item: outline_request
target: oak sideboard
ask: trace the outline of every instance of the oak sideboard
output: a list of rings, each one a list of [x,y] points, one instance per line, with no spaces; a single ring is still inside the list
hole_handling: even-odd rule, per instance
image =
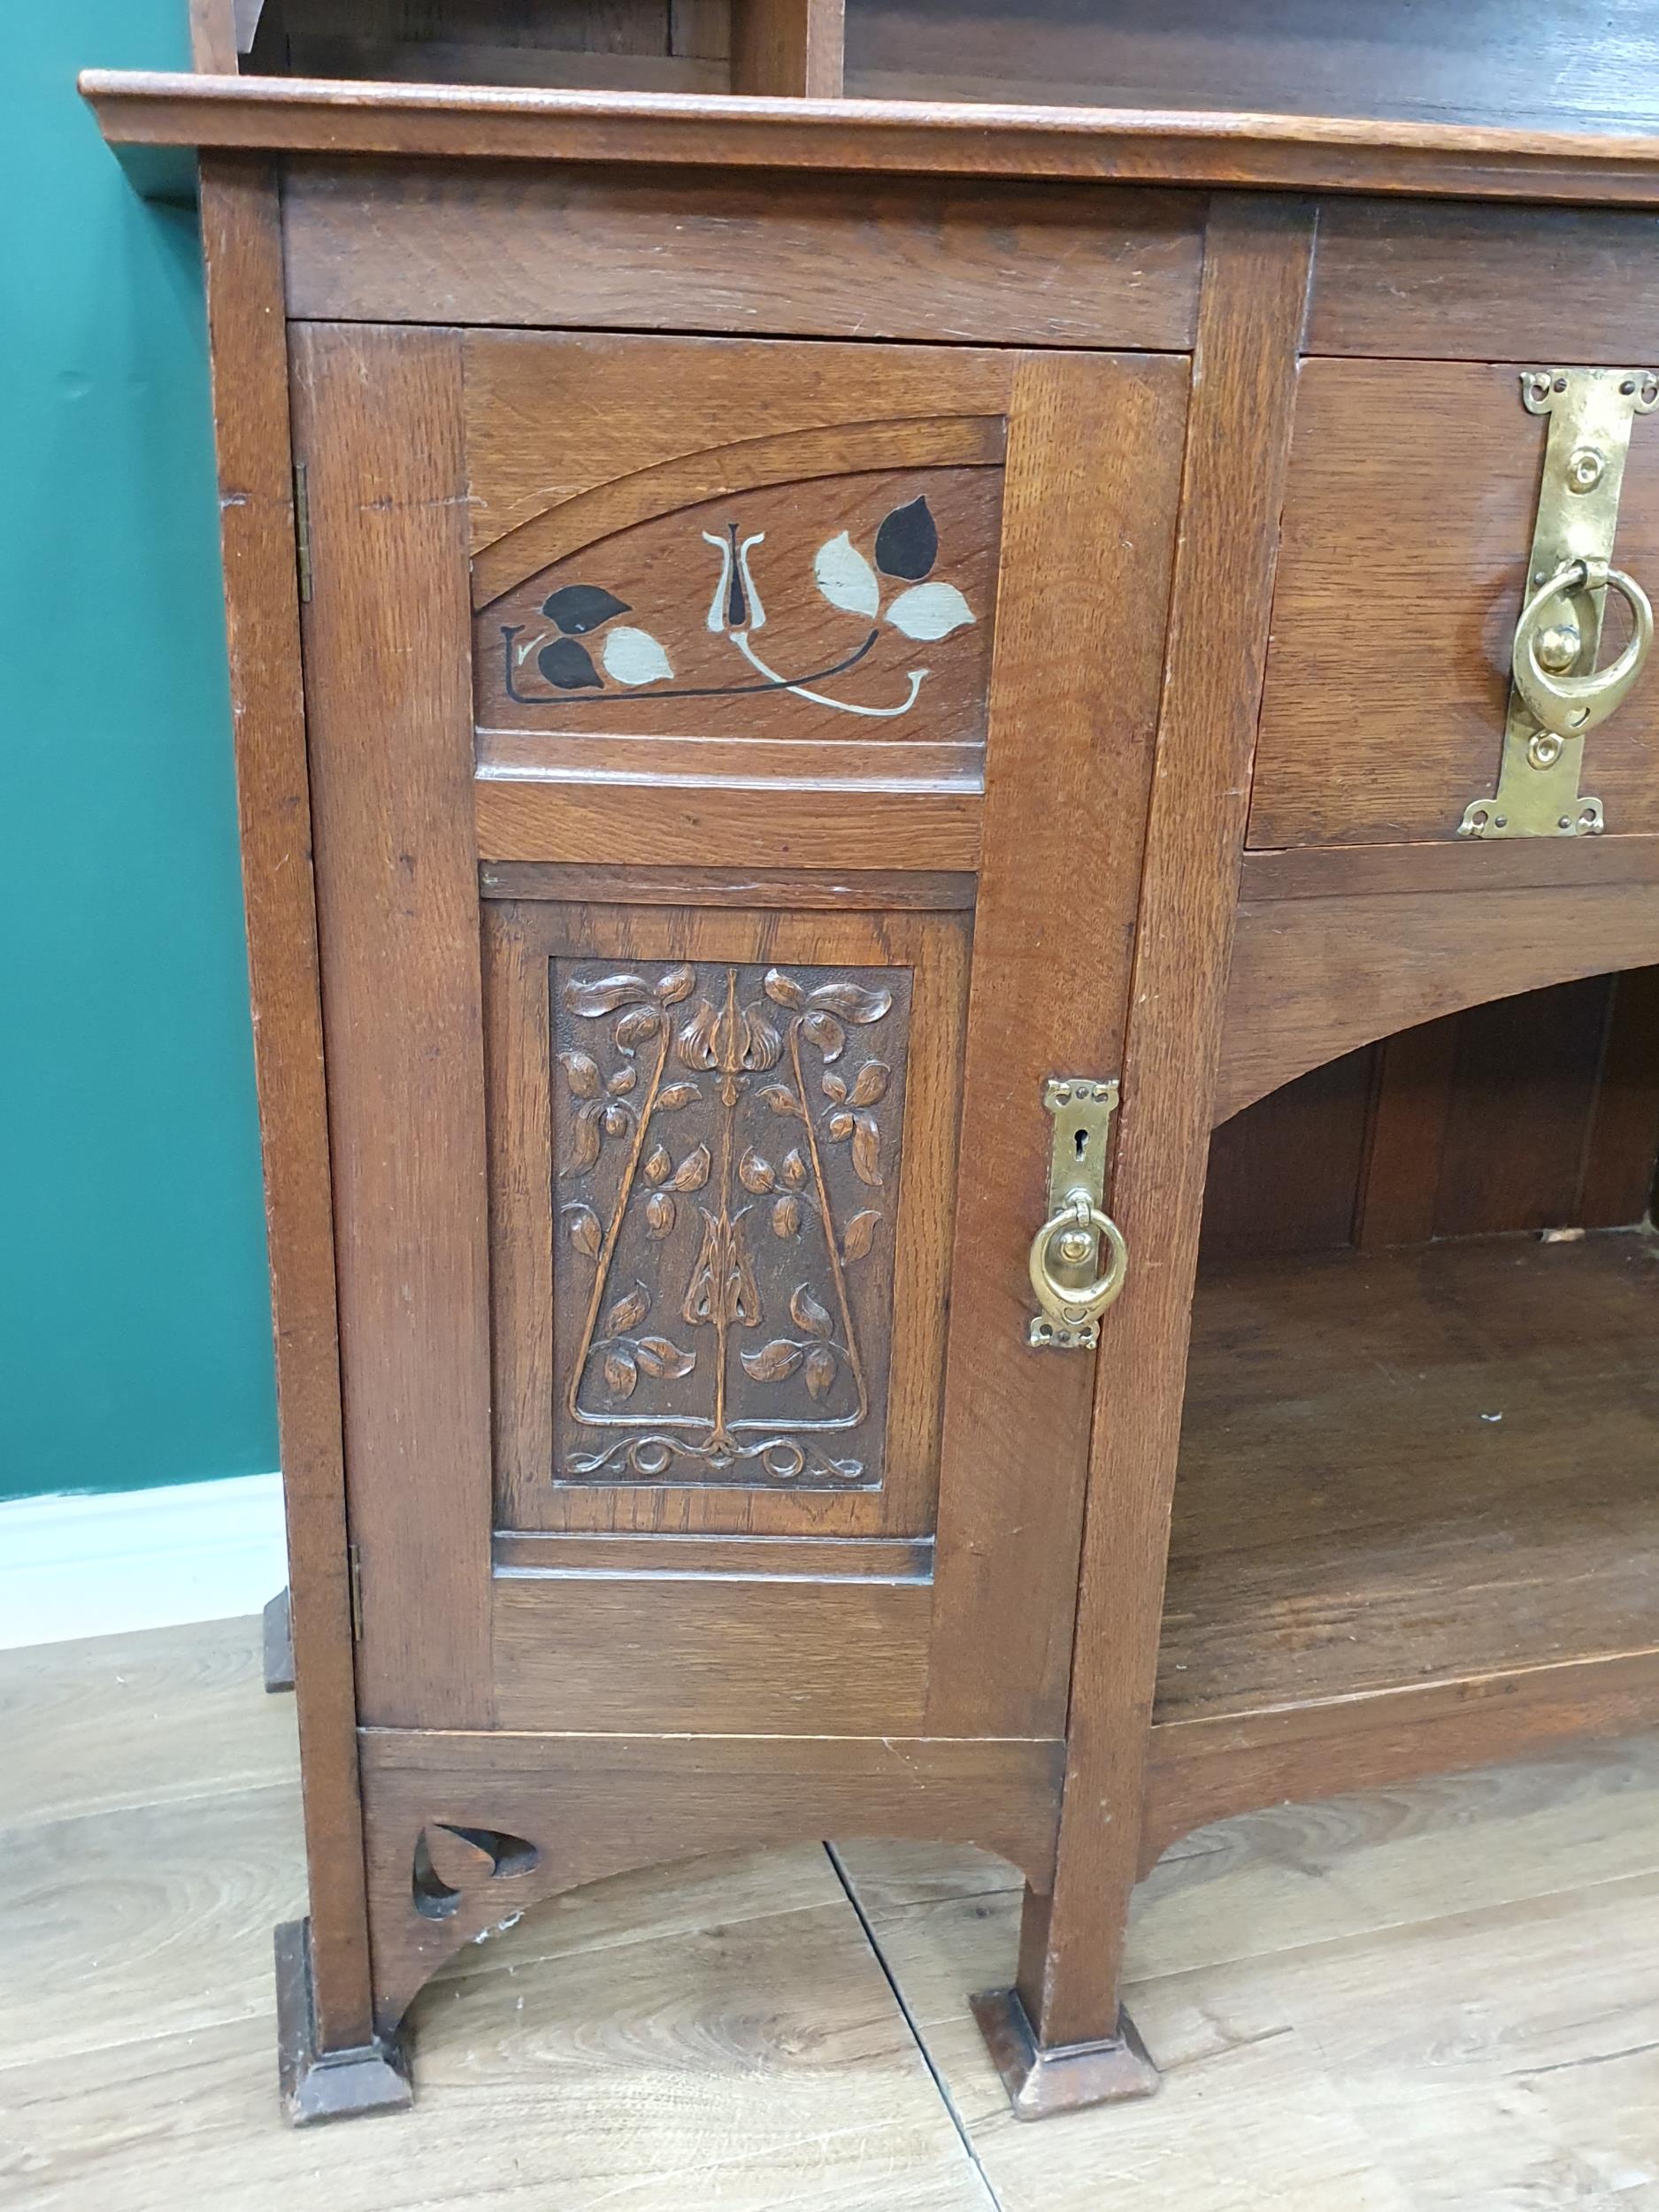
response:
[[[1419,112],[1235,112],[1208,75],[1187,105],[1093,94],[1088,57],[1129,10],[886,7],[863,25],[814,0],[636,10],[650,37],[536,46],[503,0],[422,63],[414,9],[376,4],[356,49],[311,8],[200,5],[194,74],[88,73],[81,88],[142,190],[200,195],[280,1382],[311,1910],[277,1938],[284,2095],[301,2121],[406,2103],[405,2014],[457,1949],[572,1885],[684,1855],[846,1833],[979,1845],[1025,1881],[1020,1956],[973,2007],[1021,2115],[1148,2092],[1157,2077],[1119,2001],[1133,1885],[1187,1831],[1226,1815],[1659,1724],[1656,1242],[1645,1228],[1659,1127],[1659,683],[1647,672],[1659,514],[1659,55],[1565,119],[1518,111],[1512,39]],[[1200,1275],[1201,1233],[1229,1192],[1211,1132],[1363,1061],[1354,1127],[1371,1228],[1321,1258],[1244,1238]],[[1459,1093],[1448,1023],[1595,991],[1569,1189],[1472,1236],[1492,1178],[1528,1172],[1526,1099],[1560,1058],[1517,1031]],[[1078,73],[1074,104],[994,97],[995,24],[1050,53],[1009,81]],[[1282,1213],[1316,1176],[1311,1122],[1264,1175]]]

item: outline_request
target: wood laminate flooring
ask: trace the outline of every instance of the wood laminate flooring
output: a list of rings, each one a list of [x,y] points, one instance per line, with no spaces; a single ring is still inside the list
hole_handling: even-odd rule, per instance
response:
[[[1019,1903],[1009,1869],[973,1853],[856,1840],[711,1860],[596,1885],[549,1905],[428,1988],[416,2013],[414,2112],[296,2133],[280,2124],[275,2100],[270,1925],[303,1908],[292,1701],[264,1694],[257,1619],[0,1654],[0,2203],[10,2212],[1659,2212],[1659,1740],[1651,1739],[1219,1824],[1179,1846],[1141,1889],[1133,1931],[1132,2008],[1166,2077],[1153,2101],[1023,2125],[1011,2121],[963,2000],[1010,1970]]]

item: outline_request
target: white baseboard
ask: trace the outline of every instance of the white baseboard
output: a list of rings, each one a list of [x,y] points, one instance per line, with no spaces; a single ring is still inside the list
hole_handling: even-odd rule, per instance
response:
[[[57,1495],[0,1502],[0,1649],[250,1614],[258,1611],[288,1579],[280,1475],[274,1473],[95,1495]]]

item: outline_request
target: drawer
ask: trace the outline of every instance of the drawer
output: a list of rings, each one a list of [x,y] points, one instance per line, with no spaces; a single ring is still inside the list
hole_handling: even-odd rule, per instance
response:
[[[1510,654],[1524,593],[1548,422],[1524,406],[1520,375],[1528,364],[1313,358],[1302,368],[1248,840],[1256,849],[1455,840],[1470,802],[1495,792],[1510,687]],[[1601,799],[1609,833],[1659,834],[1659,675],[1647,669],[1618,709],[1585,739],[1581,790]],[[1612,559],[1652,594],[1659,590],[1659,414],[1633,421]],[[1629,634],[1626,611],[1611,592],[1600,664],[1607,665]]]

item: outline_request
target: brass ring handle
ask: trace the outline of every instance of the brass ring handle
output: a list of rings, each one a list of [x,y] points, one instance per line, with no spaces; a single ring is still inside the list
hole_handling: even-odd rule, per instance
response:
[[[1640,670],[1652,642],[1654,611],[1644,589],[1630,576],[1599,561],[1578,559],[1567,564],[1536,591],[1524,609],[1516,630],[1512,662],[1516,687],[1541,728],[1563,738],[1579,736],[1607,718],[1626,695]],[[1540,637],[1552,625],[1546,620],[1553,603],[1574,589],[1615,588],[1630,605],[1634,625],[1632,635],[1617,659],[1606,669],[1584,675],[1554,674],[1541,664],[1537,655]]]
[[[1064,1206],[1041,1225],[1033,1240],[1030,1256],[1030,1279],[1039,1304],[1053,1321],[1071,1329],[1093,1322],[1113,1302],[1124,1287],[1128,1259],[1126,1242],[1115,1222],[1091,1202],[1086,1191],[1070,1193]],[[1108,1256],[1104,1273],[1078,1289],[1058,1280],[1050,1270],[1049,1251],[1053,1241],[1067,1233],[1097,1236]]]

